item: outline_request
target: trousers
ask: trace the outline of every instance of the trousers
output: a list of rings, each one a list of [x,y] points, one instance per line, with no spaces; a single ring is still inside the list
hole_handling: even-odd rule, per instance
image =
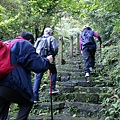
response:
[[[10,108],[11,103],[14,103],[18,104],[19,110],[17,115],[16,120],[27,120],[27,118],[31,109],[32,109],[33,103],[23,97],[22,95],[10,88],[5,86],[0,86],[0,120],[6,120],[8,116],[9,106]]]
[[[89,67],[90,69],[90,67],[94,68],[95,64],[95,56],[96,48],[92,47],[88,46],[90,47],[86,47],[83,49],[83,53],[84,65],[85,73],[88,73],[86,72],[90,73]]]
[[[39,92],[42,76],[43,78],[44,72],[40,72],[42,73],[36,73],[33,87],[34,99],[36,101],[40,100],[39,99]],[[50,64],[51,77],[52,85],[52,89],[55,89],[56,88],[56,84],[57,70],[55,64]]]

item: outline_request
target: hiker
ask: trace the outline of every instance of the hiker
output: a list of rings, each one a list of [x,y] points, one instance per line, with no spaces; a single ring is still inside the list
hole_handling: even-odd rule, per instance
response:
[[[82,29],[84,30],[81,32],[80,39],[80,49],[83,56],[84,62],[85,76],[85,77],[89,77],[90,76],[90,72],[92,72],[95,65],[95,57],[96,47],[96,43],[94,39],[94,37],[98,38],[98,39],[100,42],[101,45],[102,43],[100,35],[93,31],[90,27],[86,26]]]
[[[8,42],[9,44],[16,39],[21,39],[21,40],[15,43],[10,50],[10,61],[12,65],[13,65],[17,64],[15,68],[9,73],[8,72],[7,76],[1,79],[0,80],[0,120],[6,120],[8,115],[9,108],[11,103],[17,103],[19,107],[19,111],[16,120],[27,120],[29,113],[32,108],[34,101],[32,85],[31,76],[31,71],[36,72],[43,72],[48,70],[50,66],[50,64],[53,60],[52,56],[48,56],[47,58],[43,58],[36,53],[36,50],[32,44],[34,43],[34,38],[31,32],[21,32],[19,36],[12,40],[9,40]]]
[[[52,94],[54,93],[58,93],[59,91],[60,90],[56,89],[56,83],[57,71],[56,67],[55,62],[55,57],[58,51],[58,44],[56,44],[56,40],[57,41],[53,36],[53,31],[52,29],[48,27],[49,28],[45,28],[44,31],[44,33],[42,37],[38,38],[38,39],[35,44],[34,47],[35,45],[36,50],[42,57],[46,57],[47,55],[51,55],[53,56],[53,60],[54,60],[52,63],[51,65],[50,63],[50,69],[52,76],[51,74],[52,88]],[[34,100],[35,104],[37,102],[39,102],[39,90],[41,82],[41,80],[44,74],[44,72],[39,72],[41,73],[36,73],[34,83],[33,89],[34,95]],[[42,45],[45,50],[43,50],[43,52],[41,47]],[[46,42],[47,40],[47,43],[39,43],[42,42]],[[47,45],[45,49],[45,46],[47,44],[49,45]]]

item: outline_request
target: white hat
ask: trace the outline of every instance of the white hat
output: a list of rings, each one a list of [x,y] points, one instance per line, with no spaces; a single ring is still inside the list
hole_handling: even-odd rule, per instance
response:
[[[50,34],[48,33],[53,32],[51,28],[45,28],[44,30],[44,34]]]

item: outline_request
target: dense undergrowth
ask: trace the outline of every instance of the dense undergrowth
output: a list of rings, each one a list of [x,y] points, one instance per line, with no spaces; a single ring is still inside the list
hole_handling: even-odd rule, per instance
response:
[[[111,93],[111,97],[109,98],[105,98],[102,103],[103,107],[102,111],[105,111],[103,112],[106,117],[105,116],[105,120],[120,120],[120,40],[119,40],[113,44],[110,45],[103,48],[103,54],[102,52],[103,58],[103,63],[105,66],[104,65],[104,70],[106,74],[104,75],[107,75],[110,79],[111,80],[116,84],[117,88],[110,89],[109,88],[108,93]]]

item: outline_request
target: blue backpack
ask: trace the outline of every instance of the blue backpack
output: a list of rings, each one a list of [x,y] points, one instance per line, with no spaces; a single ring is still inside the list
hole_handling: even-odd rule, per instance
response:
[[[90,30],[84,30],[81,35],[82,39],[82,45],[93,44],[95,43],[93,36],[94,32]]]

